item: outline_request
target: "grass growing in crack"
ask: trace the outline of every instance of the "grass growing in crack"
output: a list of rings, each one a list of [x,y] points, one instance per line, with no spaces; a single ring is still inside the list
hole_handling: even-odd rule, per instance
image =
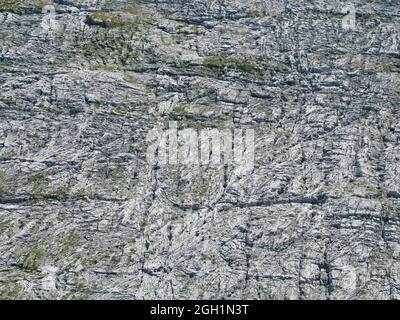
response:
[[[17,187],[17,180],[5,172],[0,171],[0,197],[10,196],[14,194],[15,194]]]
[[[59,200],[64,200],[68,198],[70,194],[71,188],[70,186],[60,186],[54,191],[49,194],[49,198]]]
[[[224,56],[224,55],[219,54],[212,56],[208,57],[203,60],[203,66],[212,72],[215,76],[220,77],[224,75],[228,70],[234,70],[240,73],[244,78],[262,79],[265,74],[262,70],[262,65],[259,61],[246,58],[238,59]]]
[[[26,269],[37,270],[40,265],[41,260],[43,257],[44,256],[42,250],[41,250],[37,247],[32,247],[24,259],[22,264]]]
[[[182,105],[180,106],[178,106],[173,109],[172,115],[177,116],[186,116],[188,114],[187,107],[188,106]]]
[[[400,64],[397,63],[393,61],[388,61],[390,62],[383,62],[376,65],[376,68],[380,71],[385,72],[383,73],[399,72],[400,70]]]
[[[80,236],[76,231],[73,231],[70,233],[62,240],[61,245],[61,254],[66,255],[64,254],[71,253],[80,245],[80,244],[82,240]]]
[[[129,18],[119,15],[115,13],[108,13],[101,11],[96,11],[88,15],[86,20],[89,25],[96,25],[104,28],[113,29],[122,28],[126,28],[130,29],[139,27],[141,25],[145,25],[146,21],[139,15],[141,12],[141,8],[134,5],[129,5],[131,6],[126,6],[121,9],[121,12],[130,16]]]
[[[379,20],[390,21],[394,19],[396,17],[394,16],[390,16],[383,12],[372,12],[370,13],[356,13],[356,20],[359,22],[367,22],[373,20]]]
[[[164,214],[163,217],[163,223],[165,224],[172,223],[172,222],[180,220],[182,217],[182,215],[178,213],[171,213],[169,214]]]
[[[377,188],[375,191],[374,196],[379,199],[383,200],[387,198],[388,190],[387,190],[384,188]]]
[[[119,256],[114,255],[114,257],[113,255],[110,261],[112,265],[118,265],[121,261],[121,257]]]
[[[0,12],[8,12],[17,13],[19,8],[23,1],[15,1],[7,0],[3,0],[1,1],[0,2]]]
[[[215,264],[216,263],[216,259],[215,255],[210,254],[210,255],[202,253],[201,254],[201,260],[208,261],[210,261],[211,264]]]
[[[28,182],[31,186],[31,201],[35,202],[39,202],[45,199],[65,200],[70,196],[71,188],[70,184],[64,185],[59,187],[53,191],[49,191],[49,178],[50,172],[41,172],[28,178]]]
[[[127,13],[132,15],[136,15],[140,13],[141,11],[141,10],[138,6],[130,5],[128,6],[126,6],[121,9],[122,12]]]
[[[23,289],[23,288],[17,281],[11,280],[0,280],[0,300],[14,300],[19,299],[20,296]]]
[[[124,81],[131,83],[136,83],[138,81],[138,77],[132,74],[126,73],[124,76]]]
[[[51,1],[43,0],[39,0],[34,3],[31,4],[27,1],[19,0],[15,1],[9,0],[0,0],[0,12],[9,12],[17,14],[30,13],[41,13],[43,7],[47,6],[45,5],[50,5],[54,6],[55,4]]]
[[[35,202],[43,200],[45,197],[47,187],[49,182],[48,177],[49,174],[46,172],[41,172],[39,173],[34,175],[28,178],[28,184],[32,184],[32,189],[31,200]]]
[[[91,69],[108,71],[113,72],[121,71],[126,66],[136,64],[140,56],[140,53],[138,49],[134,47],[132,43],[126,41],[122,35],[117,35],[113,34],[109,31],[104,31],[98,33],[95,37],[91,38],[89,42],[84,43],[81,47],[80,52],[81,55],[92,63]]]
[[[113,29],[114,28],[120,28],[124,26],[127,26],[129,23],[118,16],[110,15],[100,11],[98,11],[89,15],[88,18],[89,23],[96,25],[96,24],[104,27]]]
[[[6,196],[7,185],[5,175],[4,173],[0,172],[0,197],[4,196],[5,194]]]
[[[50,1],[44,0],[40,0],[35,3],[34,8],[42,10],[41,9],[44,7],[48,5],[55,5]]]
[[[143,231],[148,225],[149,224],[148,221],[144,220],[142,220],[139,224],[140,229]]]
[[[175,274],[176,278],[177,278],[183,281],[189,281],[191,279],[190,275],[186,274],[182,272],[178,272],[177,274],[176,272],[176,276]]]

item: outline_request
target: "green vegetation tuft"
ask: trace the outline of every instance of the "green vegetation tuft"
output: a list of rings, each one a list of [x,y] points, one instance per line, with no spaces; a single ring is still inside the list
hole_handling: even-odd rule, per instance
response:
[[[180,279],[182,281],[189,281],[191,279],[190,275],[187,274],[182,272],[178,272],[176,275],[176,278]]]
[[[97,11],[92,13],[87,16],[87,22],[92,25],[97,25],[102,27],[111,29],[120,28],[135,28],[145,23],[145,22],[139,14],[142,10],[137,6],[130,5],[132,6],[127,6],[122,8],[121,12],[129,15],[132,17],[123,17],[123,15],[119,15],[115,13],[108,13],[101,11]]]
[[[33,247],[28,253],[25,258],[22,264],[26,269],[37,270],[43,257],[43,252],[37,247]]]
[[[247,59],[247,58],[238,59],[224,56],[220,54],[216,55],[205,58],[202,65],[208,69],[218,77],[220,77],[225,74],[226,71],[230,70],[234,70],[240,73],[243,77],[250,78],[254,78],[258,79],[263,78],[265,74],[262,70],[262,65],[260,61]]]
[[[118,265],[121,261],[121,257],[116,255],[114,255],[113,257],[112,255],[111,261],[112,265]]]
[[[136,15],[140,13],[140,8],[138,6],[130,5],[131,6],[126,6],[121,9],[122,12],[134,15]]]
[[[383,62],[376,65],[376,69],[382,72],[387,73],[395,72],[399,72],[400,68],[400,64],[399,64],[394,61],[386,61],[388,62]]]
[[[386,199],[387,197],[388,191],[386,189],[382,188],[377,188],[375,192],[375,197],[379,198],[380,199]]]
[[[16,300],[20,298],[23,288],[17,281],[13,280],[0,280],[0,300]]]
[[[45,199],[49,199],[64,200],[69,197],[71,189],[70,185],[59,186],[56,190],[52,191],[49,190],[49,172],[41,172],[28,178],[28,184],[31,185],[31,199],[33,202],[37,202],[41,201]]]
[[[23,1],[17,1],[5,0],[1,0],[0,3],[0,12],[8,12],[17,13]]]
[[[172,114],[175,116],[186,116],[188,114],[187,107],[184,105],[180,106],[178,106],[174,108]]]
[[[0,197],[4,196],[6,193],[7,188],[5,174],[1,172],[0,173]]]
[[[142,220],[139,224],[140,229],[143,230],[148,226],[148,222],[146,220]]]
[[[73,231],[67,235],[66,236],[62,241],[61,244],[62,245],[61,254],[63,254],[72,253],[76,247],[77,247],[80,245],[81,241],[82,240],[80,236],[76,231]]]
[[[395,17],[396,16],[391,16],[383,12],[372,12],[368,13],[356,13],[356,21],[359,22],[367,22],[373,20],[383,20],[388,22],[389,21],[393,20]]]
[[[70,186],[60,186],[60,187],[55,190],[55,191],[50,193],[49,196],[49,198],[60,200],[64,200],[68,198],[70,194],[71,189]]]
[[[40,13],[43,7],[47,5],[54,5],[54,3],[50,1],[46,0],[38,0],[33,3],[31,3],[28,1],[18,0],[14,1],[10,0],[0,0],[0,12],[9,12],[17,14],[30,13]]]
[[[43,200],[45,198],[46,190],[48,186],[49,180],[48,182],[48,177],[49,173],[45,172],[41,172],[32,176],[28,177],[28,182],[31,186],[31,200],[35,202]]]
[[[87,59],[93,63],[91,69],[98,70],[102,70],[110,72],[120,72],[126,66],[134,65],[138,60],[140,56],[139,50],[133,46],[133,44],[126,41],[122,35],[116,35],[110,34],[110,31],[106,31],[100,32],[90,39],[90,42],[85,43],[81,46],[80,53]]]
[[[55,5],[50,1],[44,0],[40,0],[36,2],[34,6],[37,9],[41,9],[47,5]]]
[[[138,81],[138,77],[137,77],[134,75],[132,74],[128,74],[128,73],[124,75],[124,81],[131,83],[136,83]]]
[[[118,28],[122,27],[126,25],[126,23],[121,17],[107,14],[103,12],[99,11],[98,11],[89,15],[88,20],[94,24],[98,24],[104,27],[111,28]]]
[[[4,197],[12,195],[16,192],[17,184],[17,180],[4,172],[0,171],[0,197]]]

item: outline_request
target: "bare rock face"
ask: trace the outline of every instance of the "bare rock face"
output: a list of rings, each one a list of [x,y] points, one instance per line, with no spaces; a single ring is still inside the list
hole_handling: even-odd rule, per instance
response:
[[[0,1],[0,299],[400,299],[400,52],[400,8],[397,1],[367,1],[305,0],[226,1],[220,0],[55,1]],[[179,154],[178,164],[160,161],[159,139],[173,122],[179,131],[254,129],[254,166],[249,172],[230,160],[216,165],[184,162]]]

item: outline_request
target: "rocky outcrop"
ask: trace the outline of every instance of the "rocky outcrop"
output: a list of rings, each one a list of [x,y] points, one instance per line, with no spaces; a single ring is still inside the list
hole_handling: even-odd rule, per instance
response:
[[[396,299],[400,297],[400,180],[399,176],[400,102],[399,6],[397,1],[354,1],[354,12],[348,2],[332,0],[294,1],[193,0],[69,1],[0,1],[0,298],[5,299],[278,299]],[[250,172],[228,161],[219,165],[149,163],[146,155],[157,139],[149,140],[149,132],[167,130],[170,122],[176,122],[179,129],[255,130],[255,164]],[[355,25],[345,23],[355,17]]]

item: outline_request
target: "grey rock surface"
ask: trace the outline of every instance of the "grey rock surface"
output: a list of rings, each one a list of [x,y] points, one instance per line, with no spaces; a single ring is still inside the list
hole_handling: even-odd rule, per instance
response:
[[[400,53],[400,1],[354,1],[356,25],[349,29],[342,23],[349,14],[347,1],[325,0],[272,1],[217,0],[73,1],[0,1],[0,299],[400,299]],[[150,164],[145,157],[150,144],[148,134],[152,129],[167,130],[169,121],[177,121],[179,128],[251,128],[255,130],[255,165],[252,172],[243,172],[231,162],[220,166]]]

